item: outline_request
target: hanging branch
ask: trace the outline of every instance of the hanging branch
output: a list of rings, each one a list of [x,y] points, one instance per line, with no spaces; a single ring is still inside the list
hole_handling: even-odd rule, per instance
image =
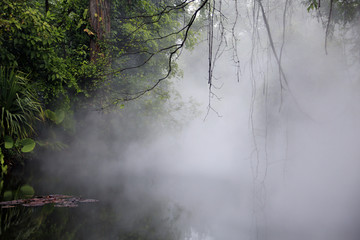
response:
[[[280,73],[283,78],[286,85],[288,88],[288,82],[282,67],[281,64],[280,60],[276,51],[271,33],[270,28],[265,12],[263,5],[261,0],[258,0],[258,1],[262,14],[269,40],[271,49],[272,49],[274,56],[279,67]],[[286,89],[285,88],[282,82],[282,79],[280,79],[280,84],[282,89]]]
[[[184,46],[188,38],[190,29],[193,25],[198,14],[205,6],[208,2],[208,0],[204,0],[191,16],[190,20],[188,22],[182,29],[184,32],[184,36],[180,43],[174,44],[170,46],[161,49],[156,52],[146,52],[150,54],[150,55],[145,61],[138,65],[117,70],[111,73],[111,74],[123,72],[128,70],[135,69],[141,67],[145,65],[158,53],[163,52],[167,50],[173,50],[169,53],[168,62],[168,66],[166,74],[162,77],[157,80],[153,85],[143,90],[133,93],[127,93],[125,97],[116,99],[115,98],[114,103],[119,102],[129,101],[137,99],[156,88],[161,82],[169,77],[172,72],[172,64],[173,60],[176,55]],[[101,108],[102,110],[111,106],[106,106]],[[148,16],[136,16],[139,17],[150,17]]]
[[[275,58],[277,63],[278,64],[280,73],[283,79],[286,86],[286,88],[284,86],[281,77],[280,79],[280,83],[281,89],[286,89],[299,109],[303,114],[311,120],[314,121],[314,120],[309,114],[304,111],[289,87],[287,79],[281,64],[280,58],[279,58],[275,49],[275,48],[271,33],[267,18],[265,14],[264,8],[262,4],[261,0],[258,0],[259,6],[260,6],[264,21],[266,30],[268,34],[270,45]]]
[[[211,11],[211,1],[209,1],[208,6],[209,4],[208,21],[209,21],[208,24],[208,82],[210,91],[211,91],[212,83],[212,73],[213,66],[212,68],[213,54],[213,50],[214,32],[213,34],[214,28],[214,11],[215,7],[214,5]],[[213,3],[214,4],[215,4],[214,0]]]
[[[237,41],[238,42],[235,32],[237,30],[235,29],[237,25],[239,16],[238,6],[238,2],[239,1],[235,0],[235,20],[232,26],[231,32],[232,34],[232,42],[233,54],[232,58],[234,62],[236,67],[236,73],[238,83],[240,80],[241,71],[240,64],[240,59],[238,53]]]
[[[279,72],[281,72],[282,56],[285,43],[286,25],[286,17],[287,9],[289,2],[289,0],[286,0],[285,3],[283,14],[283,19],[282,23],[283,27],[282,36],[282,41],[279,54]],[[282,100],[283,96],[281,93],[281,100],[279,110],[280,108],[281,110],[283,101]],[[280,73],[280,83],[281,81],[281,77],[282,75]]]
[[[220,0],[218,10],[216,7],[215,0],[212,0],[212,6],[210,1],[209,4],[209,8],[208,17],[209,21],[208,26],[208,83],[209,87],[208,94],[208,101],[207,112],[204,119],[204,121],[212,110],[218,117],[222,117],[219,112],[214,109],[211,104],[211,99],[215,98],[220,101],[222,99],[214,93],[213,89],[219,89],[223,86],[218,87],[214,86],[213,81],[214,78],[213,73],[217,60],[221,57],[225,50],[228,45],[225,34],[226,29],[224,25],[224,19],[227,19],[222,12],[222,1]],[[214,25],[218,25],[218,36],[219,41],[216,48],[215,55],[214,52]],[[219,12],[219,17],[218,24],[214,22],[215,15],[215,11]]]
[[[283,29],[282,34],[282,42],[279,55],[279,61],[280,63],[279,68],[280,68],[282,57],[283,50],[285,43],[286,24],[286,17],[287,9],[289,4],[289,0],[286,0],[285,3],[283,14],[283,20],[282,24]]]
[[[329,11],[328,20],[326,28],[325,39],[325,51],[326,55],[328,54],[327,47],[327,42],[329,33],[330,23],[332,15],[333,5],[333,0],[331,0],[330,3],[330,7]]]

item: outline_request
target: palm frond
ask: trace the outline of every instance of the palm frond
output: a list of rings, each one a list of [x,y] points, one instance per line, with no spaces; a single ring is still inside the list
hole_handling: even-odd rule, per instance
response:
[[[0,131],[1,136],[9,135],[21,138],[25,138],[34,133],[34,125],[35,121],[40,120],[42,111],[41,105],[38,99],[36,90],[33,84],[31,84],[25,74],[22,73],[11,68],[0,67],[0,105],[1,109],[0,124]]]

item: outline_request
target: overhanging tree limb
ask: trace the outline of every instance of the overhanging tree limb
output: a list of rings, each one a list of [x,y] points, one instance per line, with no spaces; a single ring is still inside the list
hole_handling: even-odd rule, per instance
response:
[[[196,9],[192,14],[189,20],[185,25],[185,26],[180,29],[181,31],[176,32],[184,32],[184,35],[180,42],[161,49],[156,52],[147,52],[151,55],[146,59],[141,64],[134,66],[118,69],[117,69],[106,74],[111,74],[118,73],[141,67],[145,65],[157,54],[165,51],[170,50],[167,65],[167,69],[166,74],[162,77],[156,80],[156,82],[149,87],[143,90],[133,93],[126,94],[125,97],[118,98],[113,101],[114,102],[128,101],[137,99],[140,97],[156,88],[162,81],[168,78],[171,74],[173,69],[172,64],[174,58],[183,47],[184,47],[189,35],[190,30],[194,23],[199,12],[205,7],[209,0],[205,0],[200,2],[199,6]],[[168,37],[174,34],[169,34],[163,37]],[[105,106],[108,107],[110,106]]]

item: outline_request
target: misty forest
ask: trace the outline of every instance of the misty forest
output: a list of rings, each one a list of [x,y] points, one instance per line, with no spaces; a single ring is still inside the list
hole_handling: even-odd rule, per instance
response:
[[[75,239],[97,240],[101,239],[134,240],[360,240],[360,0],[0,0],[0,239],[60,240]]]

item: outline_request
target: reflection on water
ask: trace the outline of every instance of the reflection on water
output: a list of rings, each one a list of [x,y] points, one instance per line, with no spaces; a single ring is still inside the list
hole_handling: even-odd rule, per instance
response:
[[[49,195],[42,197],[3,202],[4,208],[0,208],[1,218],[1,230],[0,239],[116,239],[129,240],[156,239],[160,240],[183,239],[192,240],[209,239],[188,226],[186,222],[186,215],[184,209],[169,201],[156,201],[144,195],[137,198],[127,197],[121,189],[114,190],[114,182],[108,189],[108,194],[99,196],[99,202],[88,204],[79,204],[76,208],[73,204],[69,207],[66,203],[74,203],[75,199],[78,203],[83,199],[62,195]],[[55,179],[46,179],[46,175],[33,182],[36,194],[49,190],[43,184],[37,185],[37,183],[49,183]],[[93,192],[102,192],[104,189],[97,189],[97,186],[91,186]],[[81,191],[77,185],[73,185],[71,191]],[[33,167],[39,167],[32,164],[27,171],[34,171]],[[59,201],[66,201],[59,209]],[[32,175],[30,174],[24,174],[23,181],[31,181],[31,179],[25,179],[24,175]],[[93,202],[92,199],[86,199],[82,202]],[[36,204],[45,201],[49,204]]]

